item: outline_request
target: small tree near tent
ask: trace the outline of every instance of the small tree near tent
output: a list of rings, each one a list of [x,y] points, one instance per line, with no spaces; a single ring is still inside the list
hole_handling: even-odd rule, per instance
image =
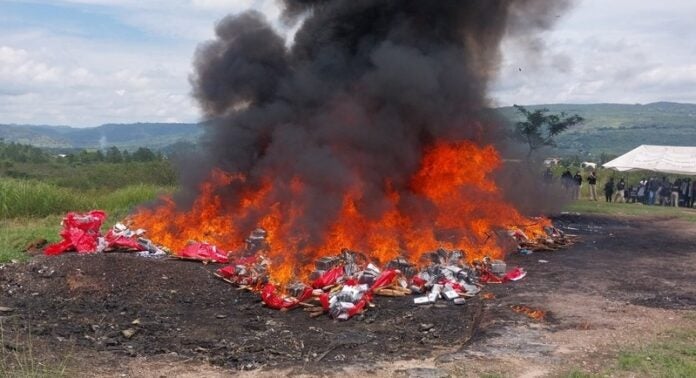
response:
[[[513,105],[525,118],[524,120],[516,123],[516,132],[519,137],[526,142],[529,148],[527,157],[530,158],[535,151],[543,147],[556,145],[554,138],[571,127],[585,121],[582,117],[576,114],[569,117],[566,113],[554,114],[549,114],[549,109],[539,109],[531,111],[522,106]]]

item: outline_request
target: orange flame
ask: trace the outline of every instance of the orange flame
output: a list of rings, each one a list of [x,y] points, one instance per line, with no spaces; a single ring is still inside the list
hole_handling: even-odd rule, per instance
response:
[[[501,192],[491,175],[501,165],[501,158],[493,146],[480,147],[469,141],[455,142],[440,142],[425,151],[419,170],[413,175],[406,189],[395,190],[391,182],[384,182],[385,205],[376,215],[361,208],[366,191],[358,185],[344,188],[342,207],[330,221],[320,241],[311,241],[298,223],[306,208],[300,199],[306,190],[305,179],[296,175],[283,189],[284,196],[274,195],[274,175],[269,174],[258,184],[250,184],[244,175],[214,170],[207,181],[201,185],[199,194],[190,209],[178,209],[172,198],[167,198],[155,209],[140,209],[132,218],[135,224],[146,229],[153,240],[176,251],[180,250],[191,240],[208,242],[226,250],[237,251],[243,249],[243,240],[254,227],[262,227],[267,230],[271,247],[266,257],[272,262],[271,279],[282,284],[296,278],[305,279],[312,269],[312,262],[319,257],[337,254],[343,247],[361,251],[375,261],[384,263],[402,254],[417,263],[425,253],[440,247],[465,250],[469,261],[487,256],[502,258],[510,245],[506,245],[508,238],[499,234],[517,226],[530,236],[542,235],[546,220],[536,221],[525,217],[503,200]],[[240,199],[231,204],[222,193],[234,187]],[[240,225],[235,219],[255,219],[255,224]]]

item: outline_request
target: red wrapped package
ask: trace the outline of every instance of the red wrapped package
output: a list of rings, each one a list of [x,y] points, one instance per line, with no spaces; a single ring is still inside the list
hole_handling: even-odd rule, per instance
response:
[[[197,242],[188,244],[185,248],[178,253],[177,256],[182,258],[194,260],[205,261],[220,263],[228,263],[229,261],[226,252],[219,250],[216,246],[206,243]]]
[[[298,305],[298,303],[307,299],[312,296],[312,289],[307,286],[300,297],[296,298],[287,297],[277,293],[277,289],[274,284],[269,283],[264,286],[261,293],[262,301],[270,308],[278,310],[283,309],[290,309]]]
[[[517,281],[520,280],[526,276],[527,272],[522,269],[523,268],[517,267],[506,273],[506,274],[503,278],[503,282],[513,281]]]
[[[344,276],[344,266],[338,266],[326,272],[312,283],[312,287],[319,289],[336,284],[339,279]]]
[[[138,243],[136,239],[132,237],[128,237],[124,235],[119,235],[110,230],[107,234],[105,238],[108,248],[117,249],[131,249],[137,251],[144,251],[145,249]]]
[[[397,274],[396,270],[386,270],[379,275],[375,280],[371,288],[370,287],[370,292],[375,292],[373,291],[388,285],[393,281]]]
[[[58,243],[52,244],[46,247],[44,251],[46,255],[57,255],[69,251],[76,251],[79,253],[94,253],[99,251],[100,247],[99,239],[101,226],[106,218],[106,213],[100,210],[93,210],[86,214],[80,214],[71,212],[66,215],[62,222],[63,230],[59,233],[63,240]]]

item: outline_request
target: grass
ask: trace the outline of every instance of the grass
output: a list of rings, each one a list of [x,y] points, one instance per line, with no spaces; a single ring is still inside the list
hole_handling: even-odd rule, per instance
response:
[[[617,216],[650,217],[670,217],[677,218],[693,222],[696,222],[696,209],[681,208],[657,206],[649,206],[640,204],[620,203],[608,203],[601,201],[578,200],[573,202],[566,207],[565,211],[594,214],[603,214]]]
[[[696,328],[689,328],[672,330],[662,335],[661,340],[636,347],[630,347],[620,351],[613,366],[609,367],[598,375],[575,369],[561,376],[571,378],[579,378],[601,376],[625,376],[679,378],[684,377],[696,377]]]
[[[652,377],[696,377],[696,329],[688,329],[686,330],[676,330],[669,333],[664,341],[647,345],[643,347],[620,352],[618,359],[618,370],[641,374]]]
[[[5,322],[0,321],[0,377],[34,378],[65,377],[72,376],[68,373],[67,364],[70,356],[63,357],[58,361],[46,361],[37,357],[30,333],[25,337],[20,336],[22,332],[15,331],[15,337],[8,339],[6,336]]]
[[[57,163],[13,163],[12,168],[0,169],[0,177],[3,176],[27,180],[34,180],[65,188],[81,190],[115,189],[138,184],[151,184],[157,186],[172,186],[176,184],[176,176],[172,167],[168,161],[136,162],[114,164],[108,163],[77,164]]]
[[[110,211],[129,209],[136,205],[156,198],[159,194],[173,191],[174,187],[145,184],[136,184],[113,190],[106,189],[96,190],[82,190],[70,189],[39,181],[4,178],[0,178],[0,219],[8,219],[24,217],[44,217],[57,214],[62,214],[68,211],[83,211],[98,208]]]
[[[51,242],[59,240],[60,221],[67,211],[87,211],[93,209],[101,209],[106,211],[109,217],[105,226],[109,226],[124,217],[138,205],[155,199],[162,194],[172,192],[175,187],[146,184],[136,184],[113,190],[104,189],[98,190],[78,190],[65,188],[52,184],[29,180],[0,178],[0,263],[15,260],[23,261],[29,257],[23,252],[28,244],[39,239],[45,239]]]

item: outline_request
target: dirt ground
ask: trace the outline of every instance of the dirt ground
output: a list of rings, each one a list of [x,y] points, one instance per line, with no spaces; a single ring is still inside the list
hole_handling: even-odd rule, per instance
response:
[[[356,319],[345,322],[310,318],[303,311],[279,312],[264,308],[256,295],[234,288],[210,275],[214,267],[189,262],[152,260],[119,254],[85,256],[35,257],[30,263],[5,265],[0,271],[0,306],[12,308],[2,314],[5,349],[21,350],[30,339],[34,355],[47,361],[66,361],[71,375],[86,376],[315,376],[361,375],[421,377],[472,376],[489,373],[505,376],[555,376],[575,368],[599,372],[611,362],[620,348],[653,341],[664,331],[679,327],[696,327],[693,314],[696,309],[696,228],[694,224],[674,219],[615,218],[596,216],[564,215],[554,220],[558,227],[582,237],[582,242],[564,251],[509,257],[508,266],[520,265],[530,273],[524,280],[509,284],[488,286],[485,291],[495,294],[495,299],[473,299],[462,307],[443,303],[430,306],[413,306],[411,298],[376,298],[377,307]],[[537,321],[510,309],[517,304],[548,311],[545,321]]]

